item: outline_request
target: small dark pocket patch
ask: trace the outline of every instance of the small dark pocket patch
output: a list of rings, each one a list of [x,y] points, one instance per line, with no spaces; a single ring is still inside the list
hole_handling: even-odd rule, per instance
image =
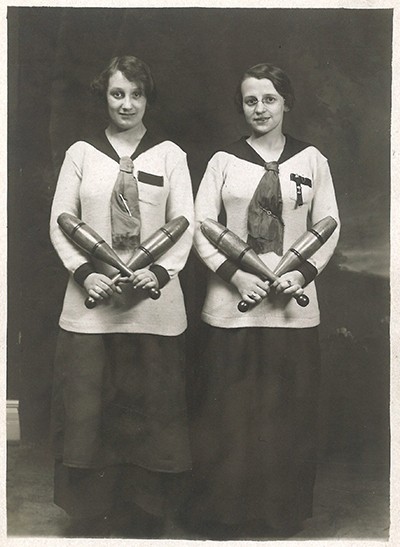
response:
[[[140,171],[139,170],[138,175],[138,180],[141,182],[152,185],[156,186],[161,187],[164,185],[163,178],[163,176],[156,175]]]

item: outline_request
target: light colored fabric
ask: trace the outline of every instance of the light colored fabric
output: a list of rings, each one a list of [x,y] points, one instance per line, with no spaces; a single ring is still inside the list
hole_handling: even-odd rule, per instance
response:
[[[191,247],[194,226],[192,188],[185,153],[176,145],[169,141],[162,142],[145,151],[134,160],[134,175],[138,178],[139,204],[141,219],[141,240],[146,239],[156,230],[173,218],[184,215],[191,224],[177,244],[156,262],[166,269],[171,279],[162,290],[160,300],[152,301],[141,289],[135,290],[130,286],[123,286],[123,295],[114,295],[90,311],[83,305],[87,294],[72,278],[73,272],[90,258],[67,239],[57,224],[57,216],[63,212],[69,212],[79,217],[101,235],[111,245],[110,197],[119,171],[118,163],[86,142],[80,141],[72,145],[67,152],[60,173],[51,213],[50,234],[53,245],[70,275],[59,324],[65,330],[84,333],[134,332],[172,336],[180,334],[186,329],[187,321],[183,296],[178,276],[185,264]],[[142,182],[136,174],[140,171],[164,178],[162,186]],[[92,258],[96,270],[112,276],[116,273],[114,269]],[[125,261],[129,260],[130,252],[119,252],[119,256]]]
[[[207,218],[217,220],[223,204],[226,211],[227,227],[244,240],[248,238],[247,221],[248,205],[264,172],[264,167],[237,157],[231,153],[220,151],[211,158],[201,183],[196,200],[195,211],[196,218],[195,245],[198,254],[210,270],[206,297],[202,312],[202,319],[211,325],[226,328],[251,327],[283,327],[302,328],[316,326],[321,320],[314,281],[305,288],[305,293],[310,299],[309,307],[301,308],[293,298],[281,295],[275,297],[271,295],[246,313],[238,312],[237,307],[240,297],[236,288],[222,280],[215,272],[227,258],[211,244],[200,231],[200,223]],[[283,203],[282,217],[285,225],[283,244],[283,253],[312,225],[329,214],[338,221],[338,227],[326,244],[318,250],[310,260],[319,273],[323,270],[334,252],[339,236],[339,217],[333,184],[327,159],[314,146],[309,146],[279,165],[279,174]],[[312,187],[304,186],[302,190],[304,205],[298,206],[296,183],[289,178],[293,173],[309,178],[312,182]],[[273,252],[258,255],[272,271],[281,258]]]

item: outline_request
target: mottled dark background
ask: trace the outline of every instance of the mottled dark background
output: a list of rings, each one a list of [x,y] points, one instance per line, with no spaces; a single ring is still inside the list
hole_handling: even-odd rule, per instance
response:
[[[210,154],[218,146],[236,139],[245,129],[233,105],[233,95],[238,77],[247,67],[266,60],[284,68],[292,78],[298,103],[286,117],[286,131],[299,139],[313,142],[330,159],[343,225],[340,243],[333,259],[318,281],[322,314],[321,338],[323,355],[320,432],[322,459],[338,458],[357,463],[377,463],[389,469],[389,321],[390,115],[392,11],[375,9],[187,9],[9,8],[9,75],[8,298],[8,399],[19,399],[22,441],[35,443],[47,440],[54,347],[66,276],[48,238],[48,219],[58,171],[66,148],[84,132],[104,126],[105,118],[88,93],[89,82],[114,54],[134,54],[150,64],[159,88],[159,103],[146,114],[148,127],[160,126],[187,151],[195,191]],[[191,398],[191,382],[196,370],[196,345],[202,342],[199,316],[204,290],[204,269],[192,256],[181,278],[184,284],[190,321],[188,333],[189,343],[188,391]]]

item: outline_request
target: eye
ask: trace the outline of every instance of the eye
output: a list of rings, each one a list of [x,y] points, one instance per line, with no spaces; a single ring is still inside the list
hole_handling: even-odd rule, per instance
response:
[[[268,96],[263,99],[263,103],[270,104],[276,101],[276,98],[273,96]]]
[[[133,98],[138,99],[143,95],[141,91],[139,90],[137,90],[133,92],[132,95]]]
[[[111,91],[111,96],[115,98],[116,99],[120,99],[124,97],[124,95],[122,91],[114,90],[115,91]]]
[[[250,106],[255,106],[257,103],[257,99],[254,97],[249,97],[244,100],[244,101],[246,105],[252,107]]]

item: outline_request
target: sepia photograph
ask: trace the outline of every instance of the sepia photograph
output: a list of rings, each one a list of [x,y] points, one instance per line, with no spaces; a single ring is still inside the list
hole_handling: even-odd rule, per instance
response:
[[[6,470],[6,540],[58,541],[79,538],[78,546],[90,539],[145,545],[166,541],[241,543],[358,541],[391,543],[393,532],[391,390],[391,198],[395,9],[391,7],[337,7],[327,2],[325,7],[276,7],[228,4],[188,6],[7,6],[7,169]]]

